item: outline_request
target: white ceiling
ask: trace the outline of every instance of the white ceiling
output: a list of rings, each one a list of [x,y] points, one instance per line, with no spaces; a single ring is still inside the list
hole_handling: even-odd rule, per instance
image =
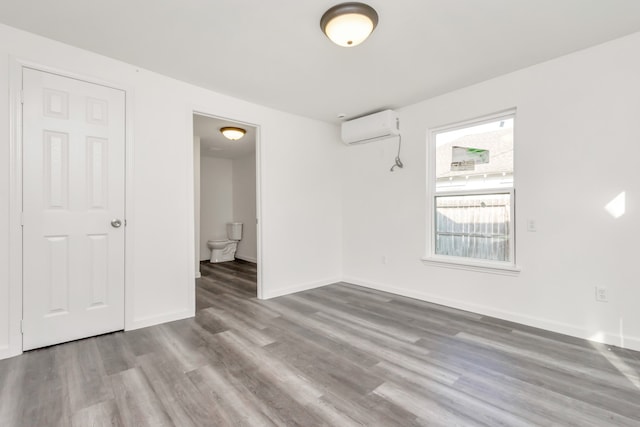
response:
[[[326,121],[337,121],[337,113],[345,113],[348,118],[383,109],[400,107],[640,30],[640,0],[367,0],[379,13],[379,25],[369,40],[354,48],[341,48],[331,43],[319,29],[320,16],[337,0],[116,0],[102,1],[80,0],[0,0],[0,22],[108,56],[229,95],[286,111]]]
[[[244,157],[255,152],[256,132],[256,128],[244,124],[223,119],[199,115],[194,115],[194,136],[200,137],[201,149],[201,155],[205,156],[232,159]],[[223,136],[219,129],[227,126],[236,127],[241,127],[247,131],[244,137],[236,141],[232,141]]]

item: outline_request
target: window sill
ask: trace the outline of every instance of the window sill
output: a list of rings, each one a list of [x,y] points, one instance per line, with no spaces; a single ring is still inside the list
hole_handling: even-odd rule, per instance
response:
[[[506,263],[470,261],[465,259],[457,258],[450,259],[447,257],[432,256],[430,257],[423,257],[422,260],[423,264],[440,267],[472,271],[503,275],[516,276],[520,273],[521,269],[516,265]]]

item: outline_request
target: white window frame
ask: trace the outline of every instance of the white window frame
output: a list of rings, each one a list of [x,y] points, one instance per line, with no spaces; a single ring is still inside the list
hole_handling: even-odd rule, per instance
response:
[[[515,215],[516,209],[516,168],[514,156],[513,179],[513,185],[509,187],[502,187],[486,188],[475,190],[457,190],[436,192],[436,136],[440,133],[447,132],[497,121],[503,119],[514,119],[514,153],[516,142],[516,108],[472,119],[438,127],[429,130],[428,134],[427,165],[427,218],[426,255],[422,258],[423,264],[443,267],[507,275],[519,274],[520,270],[516,263],[516,234],[515,229],[516,219]],[[484,195],[510,194],[510,212],[511,222],[509,230],[509,261],[498,261],[436,254],[436,197],[448,196]]]

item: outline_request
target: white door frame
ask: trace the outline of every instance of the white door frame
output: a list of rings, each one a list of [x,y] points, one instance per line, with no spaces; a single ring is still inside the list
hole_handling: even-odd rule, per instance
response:
[[[262,208],[261,183],[262,179],[261,170],[262,163],[261,148],[261,126],[244,120],[225,116],[216,113],[208,112],[207,108],[197,107],[192,107],[187,110],[189,127],[188,125],[189,134],[187,138],[190,155],[187,156],[190,162],[188,169],[190,172],[190,177],[188,181],[190,185],[189,193],[191,197],[190,207],[191,211],[190,217],[193,225],[191,235],[191,246],[194,250],[194,262],[196,257],[195,248],[195,190],[194,179],[195,171],[193,166],[193,162],[195,154],[193,150],[194,145],[193,141],[194,137],[193,120],[193,115],[199,115],[216,119],[232,121],[241,125],[246,125],[256,128],[255,156],[256,178],[256,218],[257,222],[256,227],[257,253],[257,299],[264,299],[263,282],[262,243]],[[195,308],[195,286],[193,295]]]
[[[10,119],[9,126],[10,130],[9,147],[10,156],[9,181],[9,313],[9,344],[6,350],[0,348],[0,358],[16,356],[22,353],[22,337],[21,326],[23,314],[23,278],[22,271],[23,259],[22,228],[21,224],[22,210],[22,100],[22,68],[29,68],[120,90],[125,92],[125,210],[126,225],[125,230],[125,330],[129,329],[132,322],[133,298],[133,254],[132,229],[135,225],[133,214],[133,129],[132,125],[133,99],[133,90],[120,84],[104,81],[10,56],[9,61],[10,65],[9,76],[9,98],[10,102],[9,113]]]

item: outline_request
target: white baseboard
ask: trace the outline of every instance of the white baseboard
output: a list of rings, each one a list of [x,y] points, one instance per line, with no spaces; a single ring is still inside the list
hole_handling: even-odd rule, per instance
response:
[[[22,354],[22,352],[20,351],[14,351],[16,350],[10,348],[10,346],[6,345],[1,347],[0,348],[0,360],[1,360],[13,357]]]
[[[188,318],[196,316],[193,310],[183,310],[176,312],[168,313],[136,319],[135,319],[127,325],[125,326],[125,330],[133,330],[165,323]]]
[[[386,284],[378,283],[351,277],[343,277],[342,281],[353,284],[394,294],[450,307],[517,323],[579,338],[607,344],[629,349],[640,351],[640,338],[626,336],[622,337],[616,334],[603,333],[594,338],[593,333],[578,326],[520,314],[458,300],[439,297],[428,293],[410,290]]]
[[[332,278],[330,279],[322,280],[308,283],[271,291],[265,291],[262,296],[262,299],[269,299],[308,290],[318,288],[339,282],[342,280],[339,278]]]
[[[633,337],[625,336],[620,340],[620,337],[617,337],[621,342],[620,347],[633,350],[640,351],[640,337]]]
[[[253,263],[257,263],[257,259],[252,257],[241,255],[236,254],[235,257],[235,258]]]
[[[202,277],[201,274],[201,273],[199,270],[197,273],[196,271],[195,278],[198,279]]]

